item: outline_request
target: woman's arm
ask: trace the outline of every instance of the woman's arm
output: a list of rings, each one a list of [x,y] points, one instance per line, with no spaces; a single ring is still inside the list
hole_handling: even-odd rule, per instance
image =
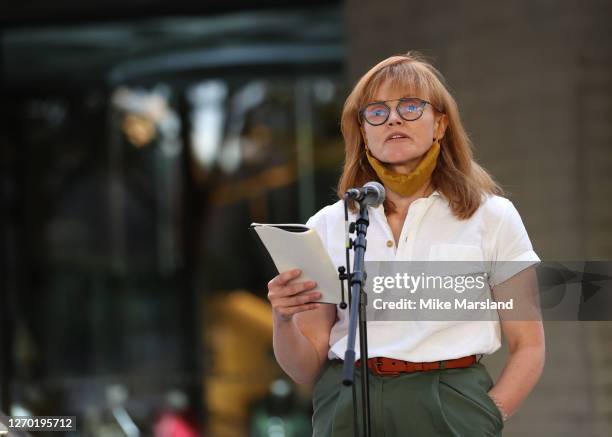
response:
[[[282,369],[297,383],[303,384],[311,382],[315,379],[327,357],[329,346],[329,337],[331,329],[336,317],[336,305],[312,303],[321,296],[319,292],[313,291],[302,295],[302,291],[312,290],[316,285],[313,281],[288,283],[302,274],[298,269],[279,274],[268,283],[268,297],[273,307],[273,345],[276,358]]]
[[[542,373],[545,359],[545,345],[544,332],[539,307],[539,298],[535,268],[531,267],[522,271],[503,283],[494,287],[493,294],[496,300],[504,301],[513,298],[515,304],[513,310],[500,311],[501,326],[503,334],[507,341],[509,350],[509,356],[501,375],[489,394],[495,402],[505,418],[512,416],[529,394],[539,379]]]

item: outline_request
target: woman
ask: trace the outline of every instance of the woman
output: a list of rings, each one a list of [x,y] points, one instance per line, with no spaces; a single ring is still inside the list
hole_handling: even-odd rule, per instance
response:
[[[337,190],[340,198],[347,189],[375,179],[386,187],[387,200],[383,206],[371,209],[366,260],[391,261],[483,260],[492,263],[489,281],[494,297],[520,295],[532,298],[537,290],[534,269],[530,266],[538,261],[517,211],[510,201],[499,196],[501,189],[473,159],[470,142],[462,126],[455,100],[449,93],[438,70],[415,53],[387,58],[371,69],[359,81],[345,102],[341,124],[346,147],[346,159]],[[518,321],[409,322],[368,322],[369,365],[399,366],[399,377],[371,372],[372,436],[467,436],[500,435],[505,420],[514,414],[539,379],[544,364],[544,334],[540,320]],[[313,281],[299,281],[300,270],[282,272],[268,283],[274,321],[274,350],[279,364],[296,383],[316,382],[313,395],[315,436],[355,436],[351,390],[339,384],[348,326],[347,310],[315,302],[320,296]],[[344,265],[344,228],[342,200],[316,213],[306,224],[317,230],[335,265]],[[509,357],[496,384],[476,357],[495,352],[501,345],[500,326],[509,346]],[[501,261],[521,261],[520,268],[494,269]]]

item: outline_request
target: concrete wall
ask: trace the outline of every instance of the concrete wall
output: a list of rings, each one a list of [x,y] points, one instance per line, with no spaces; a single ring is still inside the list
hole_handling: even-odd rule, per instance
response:
[[[612,14],[612,3],[604,1],[532,0],[455,2],[447,0],[432,2],[389,0],[374,2],[348,0],[345,5],[349,55],[349,77],[352,82],[378,61],[390,55],[416,49],[431,57],[447,79],[458,102],[467,128],[476,146],[476,156],[503,185],[523,216],[538,253],[545,259],[591,259],[612,258],[612,159],[612,34],[608,22]]]

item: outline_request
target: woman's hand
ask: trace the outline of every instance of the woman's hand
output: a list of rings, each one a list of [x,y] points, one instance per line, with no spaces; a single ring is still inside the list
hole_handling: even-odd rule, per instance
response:
[[[316,286],[315,281],[305,281],[299,278],[302,272],[298,269],[283,272],[271,280],[268,284],[268,298],[272,305],[273,311],[273,343],[275,355],[279,364],[288,375],[296,382],[300,384],[310,383],[315,380],[328,356],[330,331],[336,319],[336,305],[324,304],[313,302],[321,297],[321,292],[313,290]]]
[[[286,321],[291,320],[296,313],[317,309],[321,305],[313,302],[321,297],[320,291],[307,291],[313,289],[317,285],[314,281],[292,282],[301,275],[302,271],[298,269],[294,269],[280,273],[268,283],[268,299],[272,305],[273,313],[277,316]]]
[[[502,331],[508,345],[509,355],[504,368],[497,382],[489,392],[490,396],[498,406],[503,417],[507,418],[513,415],[531,391],[541,376],[545,360],[545,339],[539,303],[539,295],[536,271],[534,267],[529,267],[493,288],[493,297],[499,301],[507,301],[514,298],[514,310],[499,310]]]

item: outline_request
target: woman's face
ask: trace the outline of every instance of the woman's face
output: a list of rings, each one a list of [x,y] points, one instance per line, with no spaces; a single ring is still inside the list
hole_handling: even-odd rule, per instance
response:
[[[362,125],[362,131],[371,154],[395,172],[408,174],[416,167],[425,153],[430,149],[434,138],[441,139],[447,126],[446,116],[437,112],[430,104],[425,105],[422,115],[417,120],[407,121],[400,117],[396,109],[398,99],[406,97],[417,97],[424,100],[429,101],[429,95],[408,95],[397,89],[390,86],[387,82],[383,82],[372,100],[374,102],[391,101],[386,103],[391,110],[388,119],[382,125],[374,126],[363,120]]]

